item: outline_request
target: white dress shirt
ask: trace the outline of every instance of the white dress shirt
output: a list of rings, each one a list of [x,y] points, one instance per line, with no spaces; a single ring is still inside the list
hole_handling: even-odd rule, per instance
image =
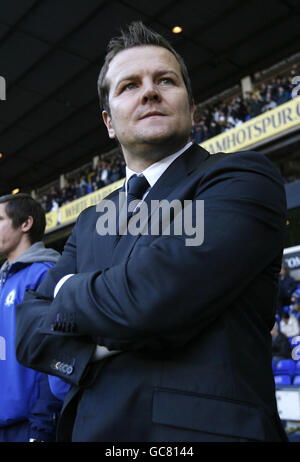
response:
[[[153,187],[160,177],[164,172],[171,164],[174,160],[186,151],[193,143],[189,141],[183,148],[171,155],[164,158],[158,161],[151,165],[143,171],[137,174],[139,176],[144,175],[148,182],[151,188]],[[129,178],[136,173],[127,166],[126,167],[126,173],[125,190],[127,194],[127,186]],[[142,199],[144,199],[149,192],[149,188],[145,193]]]

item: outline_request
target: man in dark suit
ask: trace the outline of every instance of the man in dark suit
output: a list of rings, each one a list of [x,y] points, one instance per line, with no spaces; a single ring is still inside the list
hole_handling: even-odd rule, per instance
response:
[[[200,147],[188,142],[192,127],[193,103],[190,82],[183,61],[164,39],[139,23],[134,23],[121,37],[112,41],[99,78],[100,99],[109,136],[120,143],[127,166],[126,179],[122,192],[131,200],[136,198],[138,205],[128,217],[128,230],[141,210],[153,211],[150,206],[163,200],[185,204],[193,223],[185,223],[181,233],[161,218],[159,224],[164,223],[159,233],[125,233],[119,222],[117,234],[104,235],[101,219],[105,211],[102,205],[84,210],[79,217],[59,262],[36,292],[28,292],[17,312],[17,357],[21,363],[64,379],[72,386],[66,396],[58,432],[58,441],[177,441],[285,441],[286,437],[278,417],[271,361],[271,331],[275,318],[278,276],[281,262],[285,221],[285,197],[283,184],[277,171],[263,155],[252,152],[211,155]],[[118,190],[106,198],[106,205],[113,204],[119,218],[123,209]],[[204,225],[204,235],[193,242],[190,231],[194,229],[195,236]],[[147,226],[152,218],[145,214],[138,217]],[[204,200],[204,219],[199,222],[199,215]],[[170,215],[173,225],[177,216],[174,209]]]

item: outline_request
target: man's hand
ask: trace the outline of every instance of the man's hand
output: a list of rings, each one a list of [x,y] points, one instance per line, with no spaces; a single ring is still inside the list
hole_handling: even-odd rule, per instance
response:
[[[117,354],[122,352],[119,350],[109,350],[104,346],[97,345],[93,356],[91,360],[93,362],[101,360],[109,356],[110,356]]]
[[[122,351],[116,350],[109,350],[104,346],[97,345],[93,356],[91,360],[93,362],[101,360],[109,356],[111,356],[121,352]],[[75,274],[68,274],[60,279],[58,283],[56,285],[54,291],[54,298],[55,298],[60,289],[67,280]]]

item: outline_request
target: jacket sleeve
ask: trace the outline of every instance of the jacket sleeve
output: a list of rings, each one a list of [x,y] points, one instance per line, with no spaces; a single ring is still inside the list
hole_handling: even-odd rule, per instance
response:
[[[149,245],[143,245],[143,237],[136,246],[129,259],[102,272],[76,274],[64,284],[38,327],[36,337],[54,334],[50,331],[58,316],[68,318],[72,313],[76,313],[76,335],[93,337],[96,342],[110,349],[127,351],[148,348],[155,349],[180,347],[204,329],[226,310],[246,287],[258,275],[282,254],[286,203],[282,182],[269,161],[260,160],[261,155],[249,154],[236,160],[221,161],[217,167],[208,170],[199,183],[194,199],[204,200],[204,242],[198,246],[185,246],[186,234],[179,236],[160,236]],[[23,339],[19,341],[18,352],[21,360],[27,357],[25,346],[28,341]],[[56,332],[57,338],[66,338],[64,332]]]
[[[52,393],[48,383],[48,378],[46,374],[41,373],[37,375],[37,380],[39,387],[39,394],[36,400],[31,407],[29,415],[30,431],[29,437],[32,438],[48,442],[55,441],[56,435],[56,426],[58,417],[62,407],[62,401],[56,398]],[[49,269],[49,266],[55,265],[50,263],[46,265],[41,264],[37,265],[40,271],[36,272],[36,265],[34,279],[31,280],[30,288],[35,289],[40,285],[45,278]]]
[[[71,331],[64,336],[57,336],[50,325],[49,329],[52,335],[45,336],[40,330],[45,321],[48,312],[52,306],[54,289],[58,281],[68,273],[76,273],[76,224],[72,233],[66,243],[62,255],[56,265],[48,271],[47,276],[36,290],[27,290],[21,304],[16,307],[16,356],[20,363],[26,366],[51,375],[57,376],[66,381],[77,385],[85,378],[88,371],[88,365],[93,355],[96,345],[90,336],[76,334]],[[53,380],[50,378],[51,386]],[[66,384],[65,391],[68,388]]]

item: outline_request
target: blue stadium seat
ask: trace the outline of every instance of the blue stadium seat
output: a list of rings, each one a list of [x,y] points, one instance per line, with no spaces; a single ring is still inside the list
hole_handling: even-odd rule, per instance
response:
[[[293,381],[293,385],[295,385],[300,386],[300,375],[295,375]]]
[[[296,362],[295,367],[294,374],[296,375],[300,375],[300,360]]]
[[[284,375],[284,374],[282,375],[276,375],[274,376],[274,380],[276,385],[291,385],[291,377],[288,375]]]
[[[287,360],[282,360],[278,362],[276,366],[275,373],[278,374],[282,375],[283,374],[287,374],[291,376],[294,374],[296,363],[291,359],[285,359]]]

